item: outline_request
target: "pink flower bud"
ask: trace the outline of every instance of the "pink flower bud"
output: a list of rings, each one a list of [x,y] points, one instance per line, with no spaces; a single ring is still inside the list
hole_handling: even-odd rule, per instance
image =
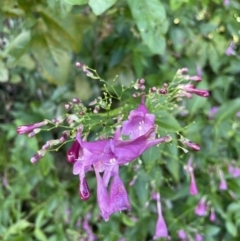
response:
[[[215,212],[214,208],[211,208],[211,210],[210,214],[209,219],[211,222],[215,222],[216,218]]]
[[[48,124],[48,121],[46,120],[38,123],[36,123],[27,125],[19,126],[17,129],[17,133],[20,134],[25,134],[30,132],[37,128],[44,126]]]

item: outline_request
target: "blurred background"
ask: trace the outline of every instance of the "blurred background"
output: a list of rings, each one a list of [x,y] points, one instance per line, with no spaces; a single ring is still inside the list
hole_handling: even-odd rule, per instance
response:
[[[97,240],[116,241],[121,239],[142,241],[151,240],[154,235],[157,214],[155,202],[151,198],[151,182],[155,183],[162,196],[163,212],[172,240],[179,240],[178,231],[184,228],[190,240],[195,240],[195,233],[201,233],[207,241],[217,240],[240,241],[240,179],[237,175],[233,176],[228,172],[229,166],[236,168],[240,167],[240,95],[240,53],[239,49],[240,27],[240,4],[238,0],[204,0],[200,1],[188,0],[98,0],[3,0],[0,7],[0,213],[0,241],[29,241],[33,240],[46,241],[70,241]],[[16,126],[59,117],[65,113],[64,104],[76,96],[86,104],[101,94],[101,87],[98,82],[90,79],[74,66],[77,60],[96,70],[103,79],[110,81],[118,75],[116,85],[127,86],[138,78],[145,78],[147,87],[160,86],[171,81],[179,68],[187,67],[191,75],[201,76],[202,80],[196,87],[210,90],[211,94],[209,98],[193,98],[185,102],[187,112],[175,118],[183,126],[189,126],[184,133],[188,138],[201,145],[201,152],[183,155],[182,151],[175,146],[160,148],[152,148],[141,157],[142,165],[136,172],[134,166],[137,162],[121,168],[121,176],[129,193],[132,208],[131,212],[113,214],[109,222],[105,222],[100,218],[96,198],[96,182],[93,174],[89,174],[89,184],[92,195],[87,202],[80,200],[78,193],[78,177],[72,174],[72,166],[66,162],[66,152],[69,146],[64,146],[58,153],[49,153],[36,165],[30,164],[30,159],[48,139],[60,138],[60,131],[42,132],[32,139],[16,133]],[[183,169],[192,154],[199,193],[195,198],[189,195],[189,176]],[[198,217],[194,214],[194,210],[202,195],[207,197],[209,208],[216,211],[216,220],[211,222],[208,216]],[[227,181],[228,186],[226,190],[219,190],[220,175],[219,170]],[[137,175],[136,183],[129,188],[129,182]]]

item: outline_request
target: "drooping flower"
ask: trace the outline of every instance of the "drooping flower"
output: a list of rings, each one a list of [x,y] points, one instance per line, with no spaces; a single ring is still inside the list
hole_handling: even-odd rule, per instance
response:
[[[215,106],[214,106],[210,109],[209,113],[208,117],[210,118],[208,119],[213,119],[213,118],[218,111],[219,107]]]
[[[224,0],[223,2],[225,6],[229,5],[230,1],[231,0]]]
[[[123,122],[121,134],[124,135],[129,135],[130,139],[130,140],[135,139],[141,136],[146,134],[150,129],[154,127],[155,118],[155,114],[149,114],[147,109],[145,105],[145,95],[142,95],[142,99],[140,104],[136,110],[132,110],[129,115],[127,120]],[[154,132],[152,135],[154,136]]]
[[[240,168],[236,167],[232,166],[234,165],[229,165],[228,168],[228,173],[230,174],[235,178],[240,176]]]
[[[80,145],[78,141],[79,140],[75,140],[72,145],[67,152],[67,161],[72,164],[78,159],[80,149]]]
[[[110,205],[110,199],[107,188],[104,184],[101,176],[99,172],[95,169],[95,171],[97,182],[97,196],[98,204],[100,211],[101,215],[105,221],[108,221],[110,216],[112,212]]]
[[[234,48],[235,46],[233,42],[228,46],[228,47],[225,52],[226,55],[229,56],[236,54],[235,53]]]
[[[85,201],[86,200],[88,200],[90,196],[90,191],[89,189],[88,184],[85,177],[83,177],[81,181],[80,179],[79,188],[79,194],[81,199]]]
[[[49,121],[45,120],[44,121],[32,124],[26,125],[21,126],[17,127],[17,133],[20,134],[24,134],[28,133],[32,131],[36,128],[38,128],[44,126],[48,124],[48,122]]]
[[[198,189],[196,183],[194,173],[192,168],[192,171],[190,173],[190,179],[191,177],[189,192],[190,190],[190,194],[193,195],[193,196],[198,194]]]
[[[183,240],[187,238],[186,232],[182,229],[178,231],[178,236],[180,239],[184,239]]]
[[[210,214],[209,219],[211,222],[215,222],[216,218],[215,212],[214,208],[211,208],[211,210]]]
[[[93,241],[97,240],[97,238],[94,234],[90,225],[89,226],[89,221],[91,217],[91,214],[89,213],[87,213],[84,218],[83,224],[83,228],[86,233],[88,238],[87,240],[89,241]]]
[[[189,191],[191,195],[196,195],[198,194],[198,190],[194,174],[194,169],[192,165],[192,156],[190,156],[190,157],[187,164],[184,168],[185,168],[186,172],[190,174],[190,184]]]
[[[224,177],[222,170],[219,170],[220,181],[219,188],[221,190],[227,190],[228,188],[227,183]]]
[[[198,233],[196,233],[195,240],[196,241],[203,241],[204,240],[203,236]]]
[[[110,204],[111,210],[112,212],[116,212],[125,210],[129,210],[131,209],[129,199],[126,190],[122,181],[120,178],[118,173],[116,173],[113,177],[113,178],[110,189]]]
[[[205,216],[207,212],[208,206],[206,203],[206,199],[204,197],[202,198],[201,199],[195,209],[195,214],[199,216]]]
[[[158,218],[156,226],[155,234],[153,239],[155,240],[161,238],[168,238],[168,231],[166,223],[162,214],[162,211],[160,199],[160,195],[158,192],[157,197],[157,206],[158,214]]]

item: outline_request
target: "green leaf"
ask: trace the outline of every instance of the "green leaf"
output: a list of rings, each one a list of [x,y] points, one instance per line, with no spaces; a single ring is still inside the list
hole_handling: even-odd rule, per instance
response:
[[[59,46],[54,39],[47,35],[42,35],[35,38],[33,42],[33,54],[38,61],[41,67],[43,74],[47,80],[51,83],[59,85],[61,85],[65,83],[69,75],[70,69],[70,57],[68,51],[60,47]]]
[[[237,235],[237,230],[235,226],[232,221],[228,220],[227,219],[225,226],[226,224],[226,228],[230,234],[234,237],[238,236]]]
[[[182,129],[182,128],[179,123],[174,116],[168,113],[168,112],[163,111],[159,111],[155,113],[156,119],[156,123],[159,127],[161,129],[165,130],[178,131]]]
[[[220,229],[221,228],[213,225],[206,225],[205,231],[205,235],[209,237],[213,236],[219,233]]]
[[[8,60],[8,64],[13,65],[11,64],[15,64],[18,59],[24,54],[28,51],[30,44],[31,39],[31,35],[30,31],[25,31],[21,33],[10,43],[10,44],[6,49],[4,53],[5,55],[9,57]]]
[[[34,230],[34,236],[38,239],[36,240],[43,241],[48,241],[48,239],[41,229],[37,228]]]
[[[23,219],[22,219],[20,220],[16,223],[11,226],[10,227],[7,231],[4,236],[4,239],[2,240],[7,240],[8,236],[12,234],[16,234],[20,232],[21,231],[25,230],[28,227],[32,225],[27,221]]]
[[[7,68],[6,68],[4,63],[2,63],[4,62],[0,60],[0,82],[7,82],[9,78],[9,73]]]
[[[218,123],[232,117],[236,112],[240,110],[240,98],[237,98],[237,99],[230,101],[229,102],[224,104],[224,105],[220,107],[217,113],[214,118]]]
[[[168,23],[166,19],[166,15],[165,10],[163,6],[160,1],[152,0],[141,0],[143,1],[135,0],[127,0],[132,13],[133,17],[140,32],[142,38],[149,48],[153,54],[163,54],[166,46],[166,42],[164,36],[168,28]]]
[[[89,3],[88,2],[88,0],[63,0],[72,5],[81,5]]]
[[[117,0],[89,0],[89,5],[92,9],[94,13],[94,14],[99,15],[101,14],[116,3]]]

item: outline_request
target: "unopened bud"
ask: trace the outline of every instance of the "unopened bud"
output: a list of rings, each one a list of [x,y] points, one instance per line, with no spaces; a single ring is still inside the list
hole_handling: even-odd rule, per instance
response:
[[[70,103],[66,103],[64,106],[66,110],[69,110],[71,108],[71,104]]]
[[[30,159],[31,163],[35,164],[37,162],[45,155],[46,151],[44,150],[39,150],[31,159],[31,161]]]
[[[150,88],[150,92],[154,93],[155,91],[156,93],[157,89],[155,86]]]
[[[145,90],[145,85],[140,85],[139,88],[141,90]]]
[[[31,138],[41,131],[41,129],[39,128],[37,128],[35,129],[27,135],[29,136],[27,137]]]
[[[145,82],[146,81],[142,78],[138,80],[138,83],[141,85],[143,85]]]
[[[77,98],[73,98],[72,101],[74,104],[79,104],[81,101]]]

